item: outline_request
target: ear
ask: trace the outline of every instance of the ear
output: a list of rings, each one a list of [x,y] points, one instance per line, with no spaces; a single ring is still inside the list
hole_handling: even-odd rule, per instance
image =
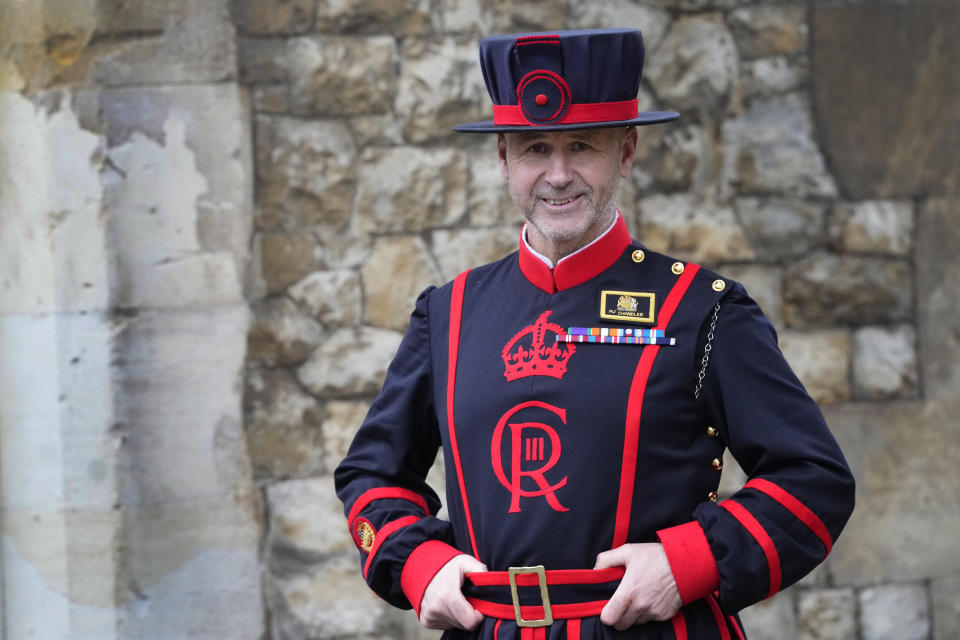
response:
[[[627,127],[621,144],[620,153],[620,175],[623,179],[629,177],[635,154],[638,143],[638,133],[635,126]]]
[[[497,133],[498,164],[504,181],[509,179],[509,175],[507,163],[507,144],[505,136],[503,133]]]

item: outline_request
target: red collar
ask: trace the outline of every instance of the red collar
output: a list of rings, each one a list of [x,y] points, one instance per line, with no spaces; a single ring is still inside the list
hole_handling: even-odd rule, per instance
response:
[[[598,275],[613,265],[632,241],[628,230],[622,216],[618,214],[617,219],[613,226],[602,236],[585,248],[560,260],[552,270],[539,258],[531,252],[521,236],[520,242],[519,265],[524,276],[535,286],[550,294],[576,286]]]

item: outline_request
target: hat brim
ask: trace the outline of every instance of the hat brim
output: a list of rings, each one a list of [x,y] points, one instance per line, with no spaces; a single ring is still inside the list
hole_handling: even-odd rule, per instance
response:
[[[455,125],[451,128],[457,132],[492,133],[530,131],[552,131],[605,128],[628,126],[639,126],[669,122],[679,118],[679,113],[670,111],[639,112],[638,117],[626,120],[580,123],[549,124],[539,125],[495,125],[493,120],[482,121]]]

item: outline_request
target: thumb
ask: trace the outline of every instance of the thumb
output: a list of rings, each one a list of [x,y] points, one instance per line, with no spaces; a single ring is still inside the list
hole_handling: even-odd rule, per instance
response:
[[[594,569],[601,569],[619,566],[625,566],[626,562],[625,554],[622,547],[618,547],[618,548],[606,551],[601,553],[597,556]]]
[[[487,571],[487,566],[473,556],[463,555],[461,558],[460,566],[461,576],[467,573],[478,572],[483,572]]]

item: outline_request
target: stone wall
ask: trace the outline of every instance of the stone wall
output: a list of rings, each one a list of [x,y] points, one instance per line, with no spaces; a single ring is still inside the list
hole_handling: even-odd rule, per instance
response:
[[[639,26],[648,48],[641,107],[679,110],[680,122],[642,128],[637,161],[620,201],[632,233],[650,247],[705,264],[745,283],[775,323],[784,352],[825,412],[858,477],[858,508],[830,558],[805,581],[742,615],[752,639],[960,639],[960,559],[954,541],[960,533],[960,452],[957,447],[959,309],[960,111],[959,41],[950,30],[960,16],[954,1],[788,0],[374,0],[54,1],[0,0],[0,463],[3,474],[3,627],[7,637],[149,637],[313,639],[437,638],[406,613],[389,608],[364,586],[331,478],[382,379],[419,290],[515,250],[519,225],[495,163],[492,137],[449,132],[451,124],[489,118],[489,104],[476,61],[477,40],[490,33],[604,26]],[[723,490],[734,491],[744,478],[728,460]]]

